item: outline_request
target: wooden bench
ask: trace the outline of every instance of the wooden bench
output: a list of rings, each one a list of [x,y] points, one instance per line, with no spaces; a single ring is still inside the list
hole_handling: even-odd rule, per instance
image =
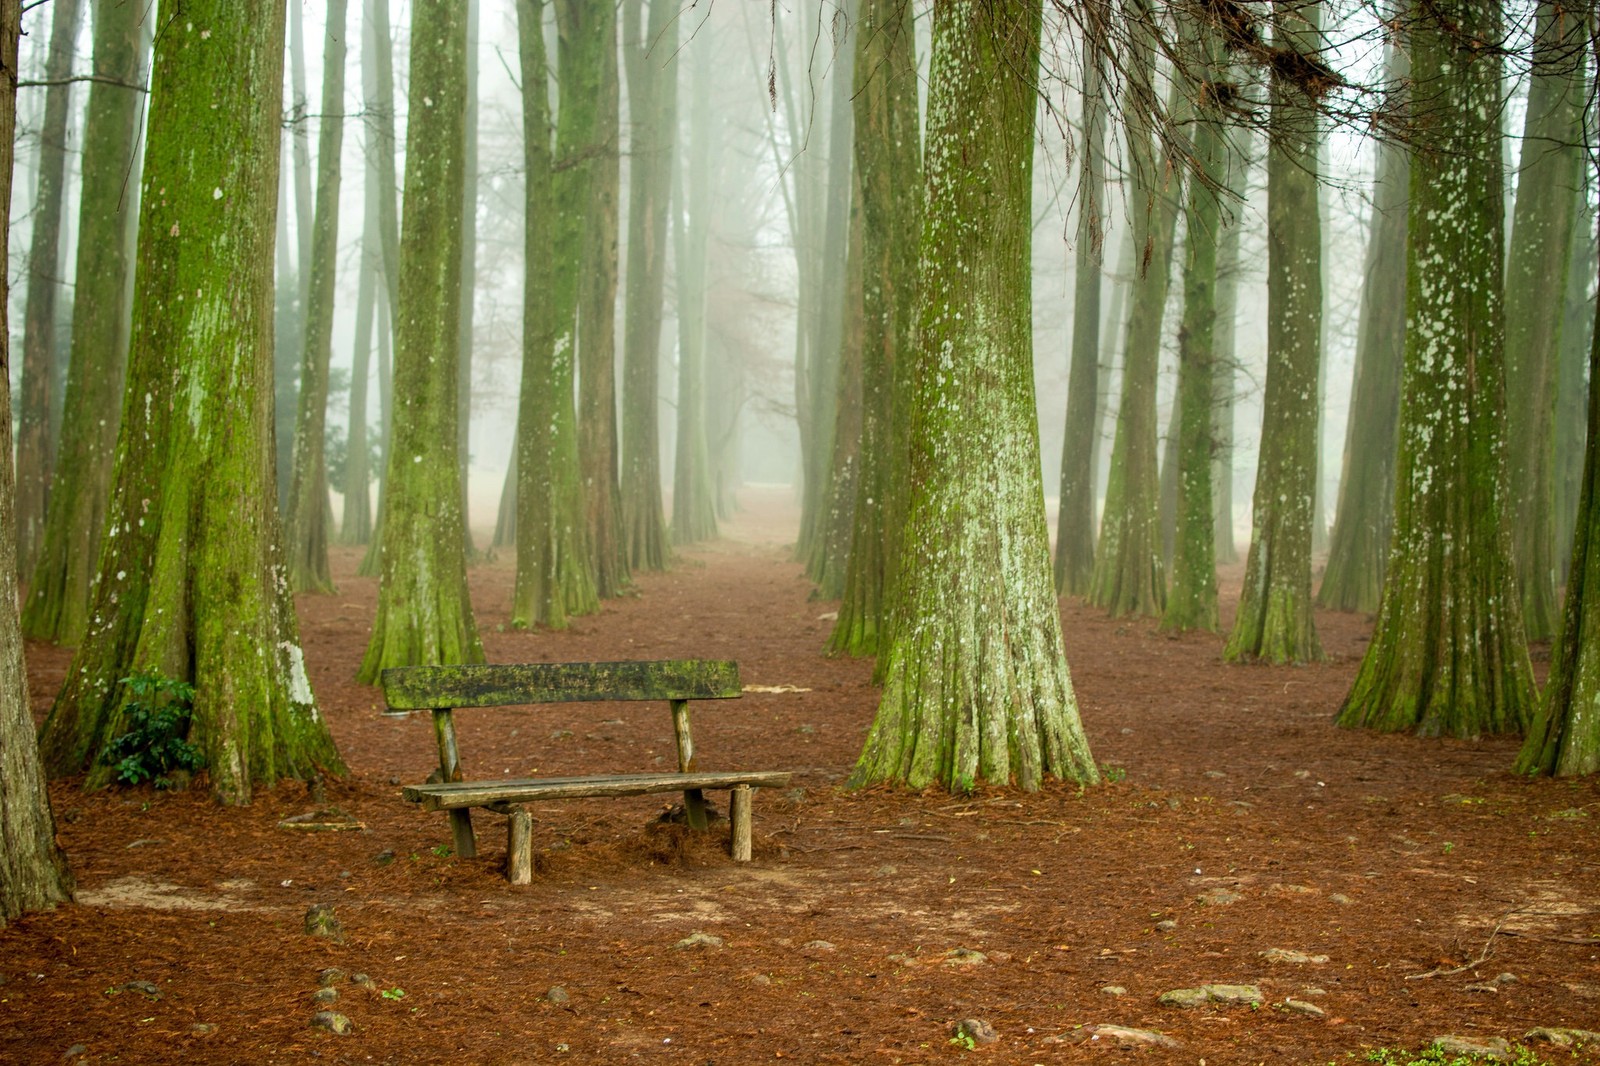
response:
[[[438,782],[404,787],[403,796],[427,809],[449,812],[456,854],[469,859],[478,853],[469,809],[477,806],[509,816],[507,878],[517,885],[532,881],[531,818],[524,804],[538,800],[683,792],[686,820],[695,830],[708,828],[704,790],[729,790],[733,859],[749,862],[751,851],[750,809],[752,788],[787,786],[790,772],[702,772],[697,770],[690,728],[689,701],[738,698],[742,692],[737,663],[729,661],[674,660],[589,663],[396,667],[382,671],[381,681],[388,706],[395,710],[431,710],[440,758]],[[595,701],[665,700],[670,707],[678,758],[678,772],[464,781],[452,712],[461,708]]]

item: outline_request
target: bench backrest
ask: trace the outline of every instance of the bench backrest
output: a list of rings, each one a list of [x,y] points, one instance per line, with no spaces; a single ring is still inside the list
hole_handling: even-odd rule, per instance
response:
[[[742,690],[736,661],[667,660],[618,662],[424,666],[383,669],[381,680],[387,704],[394,709],[437,709],[592,701],[681,700],[737,698]]]

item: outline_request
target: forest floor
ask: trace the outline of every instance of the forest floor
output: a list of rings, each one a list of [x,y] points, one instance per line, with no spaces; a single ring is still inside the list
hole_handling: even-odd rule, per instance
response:
[[[1533,1027],[1600,1029],[1600,780],[1527,780],[1509,774],[1515,739],[1431,740],[1338,730],[1331,724],[1369,634],[1369,618],[1319,614],[1326,664],[1295,668],[1223,665],[1216,635],[1163,636],[1150,621],[1116,621],[1074,602],[1062,606],[1067,648],[1087,733],[1106,784],[958,795],[843,789],[876,706],[870,664],[821,655],[835,604],[814,600],[787,543],[794,515],[784,495],[751,491],[724,541],[685,552],[671,573],[640,576],[637,591],[559,633],[510,631],[511,559],[472,569],[473,600],[490,661],[735,658],[751,691],[740,701],[697,705],[695,731],[702,769],[791,769],[795,787],[756,795],[754,863],[732,863],[722,821],[707,839],[662,821],[660,796],[536,805],[534,884],[514,888],[503,879],[504,819],[479,811],[480,858],[451,856],[447,820],[402,802],[397,785],[422,781],[437,762],[429,716],[383,717],[378,691],[352,684],[375,603],[375,582],[354,577],[356,552],[337,553],[338,594],[298,601],[313,686],[351,772],[317,799],[302,785],[272,789],[245,808],[219,808],[201,792],[51,788],[61,838],[77,880],[77,903],[0,929],[0,1063],[541,1062],[999,1062],[1348,1063],[1374,1048],[1417,1049],[1438,1035],[1520,1042]],[[670,716],[655,704],[579,704],[458,714],[464,763],[472,776],[633,772],[672,764]],[[1259,986],[1261,1005],[1164,1006],[1161,993],[1213,983]],[[28,647],[33,707],[42,716],[69,662],[63,650]],[[304,933],[311,905],[333,905],[342,943]],[[1128,1049],[1111,1025],[1160,1032],[1176,1044]],[[354,1031],[334,1036],[309,1025],[322,1008],[346,1014]],[[993,1027],[994,1043],[956,1037],[951,1025],[973,1017]],[[351,831],[309,832],[284,819],[349,820]],[[1544,1062],[1600,1061],[1540,1043]],[[1224,571],[1226,624],[1240,574]],[[337,1002],[313,1001],[329,968]]]

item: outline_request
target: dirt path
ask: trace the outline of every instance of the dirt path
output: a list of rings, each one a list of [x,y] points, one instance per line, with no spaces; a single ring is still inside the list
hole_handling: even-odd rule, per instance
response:
[[[1515,741],[1427,741],[1346,733],[1330,726],[1367,635],[1364,618],[1319,616],[1329,663],[1297,669],[1224,667],[1216,637],[1167,638],[1143,622],[1113,622],[1079,605],[1064,606],[1068,651],[1092,748],[1113,781],[1087,792],[1057,784],[1033,795],[991,790],[971,798],[841,790],[874,709],[869,664],[820,657],[834,604],[816,601],[786,550],[784,500],[752,492],[731,539],[686,554],[678,567],[560,634],[509,631],[510,560],[473,569],[473,598],[491,660],[516,661],[690,656],[738,658],[746,684],[799,691],[760,692],[700,711],[695,732],[705,768],[791,768],[797,788],[756,799],[756,862],[735,867],[720,846],[656,822],[660,798],[551,804],[535,810],[536,883],[515,889],[502,880],[503,819],[480,815],[481,859],[452,858],[445,821],[400,802],[396,785],[423,779],[435,762],[428,720],[380,716],[376,692],[350,684],[376,593],[347,553],[335,558],[340,593],[299,602],[313,685],[354,773],[316,804],[302,787],[277,789],[246,809],[220,809],[198,794],[52,792],[81,903],[0,930],[0,1062],[150,1062],[425,1062],[918,1062],[975,1056],[997,1062],[1078,1062],[1120,1056],[1084,1027],[1104,1022],[1164,1032],[1181,1046],[1141,1050],[1140,1061],[1325,1063],[1370,1046],[1415,1046],[1440,1033],[1518,1039],[1532,1026],[1600,1027],[1600,782],[1523,781],[1506,773]],[[635,771],[671,762],[668,715],[647,704],[464,712],[461,748],[474,775]],[[1213,982],[1260,986],[1263,1007],[1166,1007],[1161,992]],[[60,650],[29,647],[34,706],[42,713],[67,664]],[[280,819],[334,807],[363,827],[346,833],[282,829]],[[305,936],[302,917],[312,903],[334,905],[344,943]],[[1000,1038],[971,1052],[951,1040],[951,1022],[983,1018]],[[313,1003],[322,969],[370,975],[370,989],[338,975],[336,1003]],[[323,1006],[349,1016],[355,1032],[333,1037],[307,1024]],[[1273,948],[1327,961],[1274,961]],[[1280,1007],[1287,998],[1311,1004],[1321,1015]]]

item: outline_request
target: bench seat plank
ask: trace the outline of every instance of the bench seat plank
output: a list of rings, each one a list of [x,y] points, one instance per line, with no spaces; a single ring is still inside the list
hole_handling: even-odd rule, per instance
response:
[[[438,709],[594,701],[679,700],[738,698],[742,690],[736,661],[668,660],[584,663],[485,664],[401,667],[382,670],[382,684],[388,707],[398,710]]]
[[[427,810],[454,810],[500,803],[522,803],[536,800],[637,795],[704,789],[731,789],[739,785],[759,787],[786,787],[793,776],[788,772],[711,772],[681,773],[662,773],[541,778],[437,783],[403,787],[404,799],[419,803]]]

